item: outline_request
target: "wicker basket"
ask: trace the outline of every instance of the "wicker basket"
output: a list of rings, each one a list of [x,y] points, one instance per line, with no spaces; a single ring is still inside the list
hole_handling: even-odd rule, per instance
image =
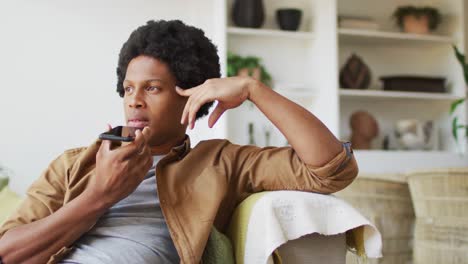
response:
[[[368,264],[402,264],[411,263],[412,255],[412,237],[415,219],[408,186],[406,183],[375,179],[358,178],[348,187],[335,195],[345,200],[357,209],[373,223],[374,223],[381,233],[383,240],[383,258],[374,260],[375,259],[369,259]],[[348,255],[347,260],[348,264],[358,263],[356,258]]]
[[[415,232],[415,237],[414,264],[428,264],[445,263],[449,264],[468,263],[468,168],[455,168],[453,169],[445,169],[413,172],[408,174],[408,180],[417,217]]]

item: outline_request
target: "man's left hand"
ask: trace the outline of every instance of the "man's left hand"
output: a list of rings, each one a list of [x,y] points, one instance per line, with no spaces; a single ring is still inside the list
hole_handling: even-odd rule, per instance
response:
[[[237,77],[220,78],[210,79],[198,86],[185,90],[177,86],[176,89],[177,93],[182,96],[188,97],[181,119],[181,124],[187,124],[192,130],[195,124],[196,114],[200,108],[206,103],[215,101],[219,102],[209,117],[208,124],[210,128],[216,123],[219,118],[226,110],[238,107],[240,105],[249,98],[252,85],[256,81],[252,78],[248,77]]]

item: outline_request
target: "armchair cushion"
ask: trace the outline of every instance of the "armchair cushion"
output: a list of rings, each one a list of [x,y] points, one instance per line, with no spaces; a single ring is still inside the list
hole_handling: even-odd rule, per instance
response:
[[[0,191],[0,226],[15,209],[19,204],[21,202],[21,198],[15,193],[7,186]]]

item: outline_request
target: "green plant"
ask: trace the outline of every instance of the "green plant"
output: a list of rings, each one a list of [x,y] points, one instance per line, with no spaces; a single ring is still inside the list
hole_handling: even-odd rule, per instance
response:
[[[435,30],[441,21],[441,17],[440,13],[436,8],[430,7],[419,7],[408,5],[410,6],[403,6],[399,7],[395,10],[392,17],[396,20],[397,24],[400,28],[404,28],[404,18],[407,16],[414,16],[419,19],[424,16],[428,16],[428,25],[430,30]]]
[[[261,80],[260,81],[270,86],[271,79],[271,75],[267,72],[265,68],[260,62],[260,58],[253,56],[249,56],[243,57],[233,53],[229,52],[228,54],[228,58],[227,73],[228,77],[236,76],[241,69],[247,68],[250,76],[255,68],[259,68],[261,75]]]
[[[7,177],[3,178],[0,178],[0,191],[2,191],[4,187],[8,186],[9,180],[9,178]]]
[[[4,187],[8,186],[9,181],[8,173],[6,169],[2,166],[0,164],[0,190],[1,192]]]
[[[458,142],[459,135],[459,131],[461,130],[465,130],[464,133],[465,137],[468,137],[468,125],[459,123],[459,118],[455,115],[452,120],[452,134],[456,141]],[[456,57],[458,61],[462,67],[464,74],[465,85],[467,85],[468,83],[468,64],[466,63],[466,59],[465,55],[461,53],[455,45],[453,45],[453,47]],[[466,101],[467,97],[465,95],[465,98],[462,98],[452,102],[450,109],[450,114],[453,116],[458,107],[464,103]]]

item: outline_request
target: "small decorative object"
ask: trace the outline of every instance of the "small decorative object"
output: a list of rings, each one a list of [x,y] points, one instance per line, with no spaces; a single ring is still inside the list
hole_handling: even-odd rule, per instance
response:
[[[355,89],[365,89],[369,87],[371,79],[371,72],[369,68],[363,61],[360,57],[353,53],[348,59],[343,67],[340,72],[340,84],[342,88]]]
[[[402,75],[397,76],[384,76],[380,78],[383,82],[383,90],[395,91],[418,92],[427,92],[442,93],[446,92],[445,85],[445,78],[439,77],[428,77],[418,76]]]
[[[252,56],[243,57],[229,52],[228,55],[228,60],[227,73],[228,77],[240,75],[240,76],[244,76],[248,75],[266,84],[271,87],[271,75],[267,72],[265,68],[260,62],[260,58]]]
[[[377,30],[379,29],[379,25],[374,19],[367,17],[344,16],[343,16],[339,16],[338,23],[340,28],[358,29],[369,30]]]
[[[390,140],[389,135],[385,135],[383,140],[382,145],[383,150],[389,150],[390,148]]]
[[[302,14],[302,10],[294,8],[283,8],[285,9],[280,9],[276,10],[276,16],[277,22],[281,30],[296,31],[298,30],[301,20]]]
[[[453,117],[452,122],[452,134],[455,140],[458,142],[459,136],[459,132],[461,129],[462,133],[462,136],[464,136],[468,138],[468,124],[463,124],[459,123],[458,116],[456,116],[456,112],[458,107],[463,104],[464,104],[467,98],[468,93],[468,89],[466,92],[465,98],[462,98],[455,101],[451,103],[450,113]],[[466,63],[466,59],[465,55],[460,52],[456,46],[453,46],[456,57],[458,61],[462,67],[464,74],[465,85],[468,85],[468,64]]]
[[[377,122],[375,118],[369,113],[365,111],[358,111],[353,113],[350,119],[350,126],[352,131],[351,140],[354,149],[371,149],[371,144],[372,140],[378,136],[379,131],[379,127]]]
[[[249,139],[249,143],[247,144],[251,145],[255,145],[255,140],[254,133],[255,135],[254,128],[254,124],[252,123],[248,123],[248,127]]]
[[[427,34],[431,31],[434,31],[441,22],[441,16],[439,12],[436,8],[430,7],[401,6],[397,8],[393,14],[393,18],[395,19],[397,24],[401,30],[407,33],[423,34]]]
[[[409,150],[429,150],[435,148],[435,131],[434,126],[432,121],[428,121],[424,122],[418,120],[412,119],[406,119],[404,120],[400,120],[396,123],[395,128],[395,135],[399,143],[400,149]]]
[[[233,5],[232,12],[232,18],[235,25],[241,27],[255,28],[259,28],[263,25],[265,13],[264,9],[263,0],[235,0]]]

